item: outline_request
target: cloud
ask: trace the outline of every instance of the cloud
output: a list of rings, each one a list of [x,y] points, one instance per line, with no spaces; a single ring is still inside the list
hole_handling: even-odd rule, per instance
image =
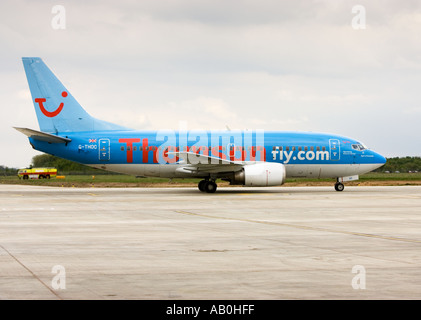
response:
[[[253,1],[192,0],[132,1],[72,1],[62,3],[66,9],[66,29],[60,31],[51,29],[52,1],[4,0],[0,5],[0,39],[2,46],[0,65],[0,83],[3,115],[0,119],[1,146],[9,151],[0,158],[0,164],[29,163],[31,158],[22,151],[32,152],[10,128],[14,125],[38,128],[20,57],[40,55],[89,113],[98,118],[141,129],[177,128],[180,121],[187,121],[189,128],[225,129],[226,125],[233,129],[251,128],[316,131],[327,131],[358,137],[382,152],[388,153],[393,141],[393,153],[403,155],[412,152],[421,133],[417,117],[420,100],[419,91],[421,59],[419,35],[421,28],[421,3],[417,1],[376,0],[358,2],[366,8],[366,30],[354,30],[351,26],[355,1],[316,0],[280,1],[273,0]]]
[[[187,100],[179,102],[172,101],[165,105],[153,108],[148,112],[147,117],[149,126],[145,129],[169,129],[178,130],[181,123],[186,123],[188,129],[192,130],[201,129],[220,129],[225,130],[226,125],[238,127],[241,123],[241,116],[233,112],[228,104],[224,101],[220,99],[208,97],[199,97],[192,100]]]

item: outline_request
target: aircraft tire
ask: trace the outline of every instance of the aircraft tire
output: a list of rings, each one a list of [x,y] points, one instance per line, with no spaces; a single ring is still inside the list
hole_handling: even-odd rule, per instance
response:
[[[338,191],[343,191],[344,189],[344,184],[343,184],[339,182],[338,181],[335,185],[335,190]]]
[[[217,188],[217,184],[215,182],[211,181],[206,181],[206,184],[204,186],[205,191],[208,193],[215,193]]]
[[[205,185],[207,181],[205,180],[201,180],[198,185],[198,189],[202,192],[205,192]]]

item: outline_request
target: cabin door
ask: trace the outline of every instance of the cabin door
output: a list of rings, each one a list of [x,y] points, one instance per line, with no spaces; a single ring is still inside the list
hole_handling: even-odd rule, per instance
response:
[[[102,161],[109,161],[110,159],[110,140],[108,139],[99,139],[99,160]]]

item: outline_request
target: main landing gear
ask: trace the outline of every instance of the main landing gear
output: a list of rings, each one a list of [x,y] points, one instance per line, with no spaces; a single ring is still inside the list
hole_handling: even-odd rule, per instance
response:
[[[340,182],[336,182],[335,185],[335,190],[338,191],[343,191],[344,189],[344,184]]]
[[[198,187],[200,191],[209,193],[213,193],[215,192],[217,188],[217,184],[213,181],[211,180],[201,180],[198,185]]]

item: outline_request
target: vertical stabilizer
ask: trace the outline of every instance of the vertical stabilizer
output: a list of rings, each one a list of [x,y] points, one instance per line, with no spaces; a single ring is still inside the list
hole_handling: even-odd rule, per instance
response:
[[[96,131],[107,130],[127,130],[127,128],[93,118],[88,114],[40,58],[32,57],[24,57],[22,59],[38,120],[41,131],[56,134],[62,132]]]

